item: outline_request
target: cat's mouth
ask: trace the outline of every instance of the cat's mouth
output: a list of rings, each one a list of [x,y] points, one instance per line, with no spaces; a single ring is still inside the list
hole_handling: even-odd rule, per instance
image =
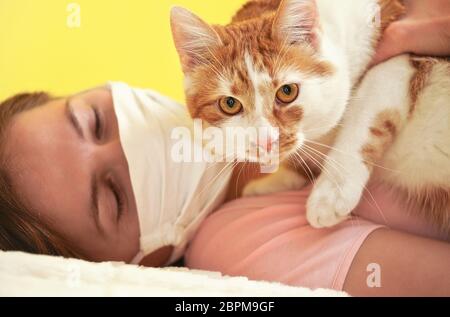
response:
[[[304,137],[302,133],[301,135],[297,136],[282,138],[278,141],[274,143],[269,147],[255,146],[240,153],[236,153],[236,158],[241,162],[257,163],[261,165],[274,164],[272,163],[276,162],[280,163],[296,155],[302,147],[304,143]]]
[[[257,133],[251,133],[247,130],[242,129],[238,132],[231,130],[233,133],[228,134],[228,130],[224,130],[216,136],[220,140],[212,139],[205,139],[203,145],[208,155],[220,162],[224,161],[230,163],[236,162],[245,163],[254,163],[262,165],[276,165],[292,157],[304,143],[305,137],[302,133],[293,132],[288,134],[283,131],[274,133],[273,128],[266,131],[257,131]]]
[[[269,149],[261,147],[252,147],[239,151],[239,150],[235,152],[235,159],[240,162],[257,163],[262,164],[266,164],[272,162],[280,161],[281,156],[278,150],[278,146],[273,144],[273,148],[269,148]]]

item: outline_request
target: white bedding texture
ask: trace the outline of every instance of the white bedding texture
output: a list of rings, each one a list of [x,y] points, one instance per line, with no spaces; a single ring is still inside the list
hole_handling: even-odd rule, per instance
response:
[[[219,273],[188,270],[184,268],[146,268],[120,263],[92,263],[80,260],[38,255],[33,255],[17,252],[0,252],[0,296],[55,296],[59,297],[78,296],[94,297],[98,296],[177,297],[320,297],[348,296],[344,293],[323,289],[313,290],[303,288],[286,286],[276,283],[250,281],[244,277],[229,277],[223,276]]]

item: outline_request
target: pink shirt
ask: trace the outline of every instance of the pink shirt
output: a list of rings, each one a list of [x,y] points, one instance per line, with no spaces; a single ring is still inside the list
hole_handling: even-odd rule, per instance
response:
[[[417,216],[408,214],[395,199],[395,195],[378,188],[371,188],[372,199],[370,195],[365,196],[355,212],[360,217],[355,217],[333,228],[318,230],[308,225],[305,214],[305,205],[311,188],[309,188],[299,192],[280,193],[261,197],[245,198],[231,202],[223,206],[204,222],[189,247],[185,259],[188,267],[198,269],[221,272],[226,275],[237,276],[245,276],[251,279],[278,282],[289,285],[316,288],[328,288],[342,290],[347,273],[356,254],[368,235],[378,228],[385,226],[434,238],[445,239],[436,229]]]

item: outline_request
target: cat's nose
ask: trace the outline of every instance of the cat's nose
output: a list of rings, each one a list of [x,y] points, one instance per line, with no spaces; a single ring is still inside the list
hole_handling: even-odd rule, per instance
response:
[[[278,143],[279,139],[278,137],[270,136],[265,136],[267,137],[259,138],[257,142],[258,143],[252,144],[255,146],[263,149],[267,152],[271,152],[275,145]]]

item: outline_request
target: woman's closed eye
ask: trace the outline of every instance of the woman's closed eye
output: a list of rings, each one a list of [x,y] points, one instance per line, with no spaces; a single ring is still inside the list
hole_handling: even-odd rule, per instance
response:
[[[113,180],[109,180],[108,182],[109,188],[114,198],[116,207],[116,222],[118,223],[120,220],[124,212],[125,206],[125,197],[124,193],[121,189]]]
[[[96,216],[97,227],[100,229],[100,233],[108,235],[112,233],[114,229],[112,228],[118,228],[121,220],[128,207],[127,198],[122,188],[116,180],[117,179],[113,173],[109,173],[102,180],[96,181],[94,186],[97,188],[92,191],[94,194],[93,199],[98,207],[98,212],[93,214]]]
[[[87,135],[85,133],[85,129],[88,130],[88,134],[91,136],[92,140],[101,141],[105,139],[107,130],[106,121],[105,117],[104,110],[99,107],[95,105],[88,105],[81,101],[81,102],[77,99],[69,99],[66,104],[66,114],[75,130],[80,138],[86,140]]]
[[[105,121],[101,112],[96,106],[92,105],[91,108],[94,115],[95,121],[94,119],[93,134],[95,136],[96,140],[101,141],[104,137],[105,125]]]

